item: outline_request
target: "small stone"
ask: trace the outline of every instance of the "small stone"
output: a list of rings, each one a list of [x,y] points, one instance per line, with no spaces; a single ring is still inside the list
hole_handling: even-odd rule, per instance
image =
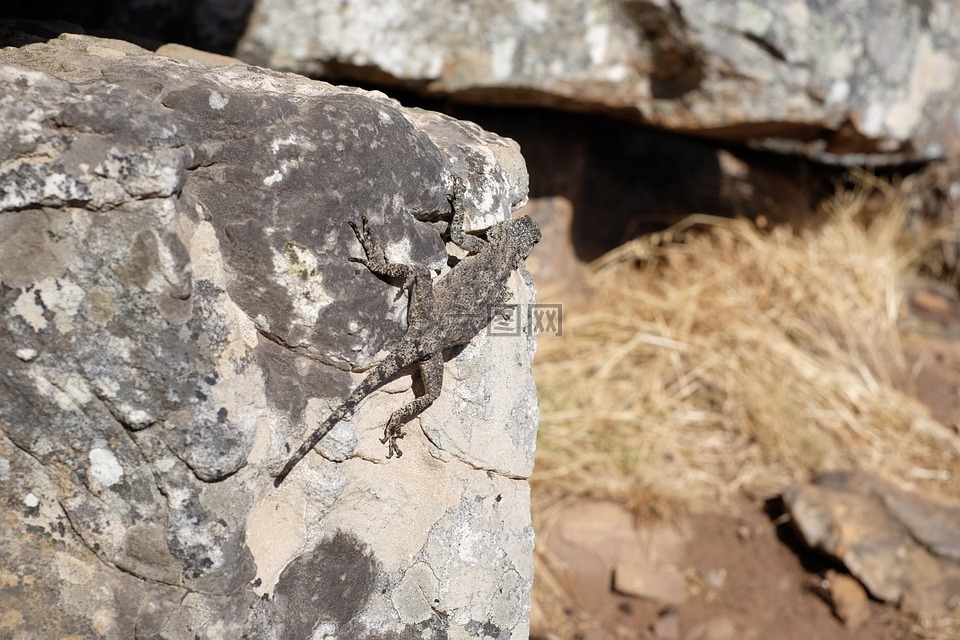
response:
[[[23,499],[23,503],[29,508],[34,508],[38,506],[40,502],[39,498],[30,491]]]
[[[927,311],[939,313],[945,313],[949,311],[951,306],[950,300],[939,294],[931,290],[920,289],[912,293],[912,302],[919,308]]]
[[[829,569],[824,580],[825,595],[831,606],[835,615],[850,629],[858,629],[870,616],[867,594],[862,586],[855,578]]]
[[[617,592],[627,595],[669,605],[677,606],[683,603],[687,596],[686,581],[683,576],[674,570],[656,570],[648,566],[632,562],[622,562],[615,567],[614,580],[614,588]]]
[[[719,590],[723,588],[726,582],[727,574],[727,570],[722,568],[718,569],[712,569],[705,572],[705,581],[710,588],[714,590]]]
[[[737,628],[733,621],[725,617],[719,617],[696,626],[685,636],[689,640],[734,640],[745,636],[738,634]]]
[[[15,354],[17,358],[24,362],[28,362],[31,361],[37,357],[38,353],[35,349],[29,348],[21,348],[16,351]]]
[[[665,640],[677,640],[681,637],[680,628],[681,630],[679,616],[672,610],[658,618],[653,626],[654,635]]]

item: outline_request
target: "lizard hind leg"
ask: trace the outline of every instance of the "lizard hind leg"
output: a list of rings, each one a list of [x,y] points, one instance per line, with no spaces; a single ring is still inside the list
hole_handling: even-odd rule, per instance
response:
[[[404,437],[403,426],[430,406],[439,396],[442,388],[443,374],[443,359],[441,353],[436,353],[422,360],[419,364],[421,378],[424,388],[424,394],[396,411],[391,416],[384,429],[384,436],[380,441],[388,446],[388,460],[395,454],[398,458],[403,455],[396,442]]]

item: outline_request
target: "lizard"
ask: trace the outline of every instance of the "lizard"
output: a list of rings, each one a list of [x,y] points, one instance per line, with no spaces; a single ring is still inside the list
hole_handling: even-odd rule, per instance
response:
[[[506,283],[511,273],[519,268],[541,236],[540,227],[528,216],[502,221],[487,230],[485,239],[464,231],[463,184],[455,180],[454,193],[447,197],[453,215],[449,227],[450,240],[469,253],[434,285],[429,268],[424,265],[387,262],[382,246],[373,238],[366,217],[361,217],[361,225],[349,221],[366,257],[348,259],[364,266],[377,276],[402,280],[402,287],[410,286],[407,329],[402,337],[388,351],[388,356],[373,367],[342,403],[311,434],[290,458],[274,481],[277,488],[301,460],[341,421],[348,417],[367,396],[411,366],[418,365],[424,393],[393,413],[384,428],[382,443],[387,445],[387,458],[403,456],[397,441],[404,437],[402,426],[424,411],[440,395],[443,379],[443,351],[467,344],[492,320],[491,312],[508,299]]]

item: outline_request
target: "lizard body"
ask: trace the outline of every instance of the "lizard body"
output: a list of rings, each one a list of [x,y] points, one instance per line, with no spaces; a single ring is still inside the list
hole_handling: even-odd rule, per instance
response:
[[[458,184],[454,196],[449,198],[453,213],[449,236],[454,243],[471,253],[451,269],[434,287],[429,269],[423,265],[407,265],[387,262],[382,247],[372,238],[365,217],[360,228],[350,223],[366,255],[366,259],[350,258],[355,262],[363,264],[375,275],[403,279],[403,286],[411,284],[407,332],[389,351],[389,355],[374,367],[344,401],[307,439],[291,457],[275,480],[275,486],[279,486],[294,468],[336,424],[352,414],[363,399],[408,367],[418,365],[425,392],[392,414],[384,429],[383,443],[388,445],[388,457],[403,455],[396,442],[403,437],[402,426],[430,406],[440,393],[443,379],[443,351],[466,344],[490,323],[492,310],[505,302],[508,296],[506,282],[512,272],[519,268],[541,236],[539,228],[528,216],[499,223],[488,230],[486,240],[463,231],[464,214],[460,205],[462,185]]]

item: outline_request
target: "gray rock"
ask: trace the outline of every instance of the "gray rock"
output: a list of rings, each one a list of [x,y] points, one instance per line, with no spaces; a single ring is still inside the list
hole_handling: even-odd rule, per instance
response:
[[[848,163],[922,160],[960,153],[960,141],[954,107],[960,97],[960,43],[955,4],[950,0],[903,3],[895,0],[852,0],[834,4],[811,0],[701,3],[696,0],[579,1],[437,2],[386,0],[376,3],[343,3],[336,0],[257,0],[237,54],[250,62],[317,75],[401,84],[421,92],[449,94],[470,102],[534,105],[611,113],[672,130],[805,153],[819,159]]]
[[[22,47],[0,49],[0,475],[5,500],[0,534],[5,618],[17,637],[301,638],[333,634],[345,638],[480,636],[527,637],[533,545],[526,478],[532,470],[537,408],[530,368],[534,339],[481,335],[449,361],[444,396],[407,429],[406,456],[389,462],[378,438],[388,415],[413,394],[409,377],[397,379],[365,402],[352,420],[339,425],[278,491],[271,482],[295,446],[404,329],[406,303],[396,288],[347,260],[361,251],[347,222],[366,215],[395,260],[415,260],[446,270],[447,249],[431,223],[447,211],[446,196],[456,176],[468,183],[469,226],[479,230],[504,219],[526,200],[527,174],[516,143],[438,114],[405,108],[382,95],[242,65],[207,68],[162,57],[125,42],[69,34],[47,41],[21,33]],[[530,277],[519,274],[512,283],[519,303],[532,300]]]
[[[794,524],[808,546],[837,558],[867,589],[874,598],[897,604],[913,613],[925,616],[948,616],[960,590],[960,563],[954,552],[960,543],[960,507],[906,492],[867,474],[856,472],[835,472],[818,477],[813,483],[791,487],[783,492],[783,499]]]

